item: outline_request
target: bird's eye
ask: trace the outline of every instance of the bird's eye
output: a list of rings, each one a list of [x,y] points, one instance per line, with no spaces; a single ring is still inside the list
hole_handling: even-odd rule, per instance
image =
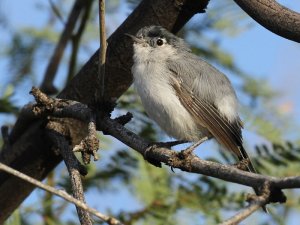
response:
[[[164,43],[162,39],[157,39],[156,43],[158,46],[162,46],[163,44]]]

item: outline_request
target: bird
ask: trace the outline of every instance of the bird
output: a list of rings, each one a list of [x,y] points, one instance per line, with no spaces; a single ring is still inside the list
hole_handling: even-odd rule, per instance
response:
[[[136,35],[127,34],[133,41],[133,64],[132,68],[133,80],[134,85],[141,99],[142,104],[148,116],[152,119],[170,136],[180,140],[191,142],[195,142],[194,147],[209,139],[214,139],[227,150],[231,151],[239,160],[246,162],[246,170],[250,172],[257,173],[250,158],[243,145],[242,131],[243,125],[238,113],[238,101],[237,96],[227,76],[211,65],[193,53],[187,43],[182,39],[173,34],[163,27],[154,25],[141,28]],[[254,189],[257,195],[261,194],[258,189]],[[267,212],[266,206],[262,209]]]
[[[162,27],[153,25],[141,28],[136,35],[127,34],[133,41],[133,64],[132,68],[133,82],[136,90],[141,99],[144,108],[149,117],[153,120],[170,136],[180,140],[195,142],[202,140],[214,138],[219,144],[236,155],[239,160],[248,160],[247,169],[252,172],[257,173],[243,145],[242,131],[243,125],[238,113],[238,99],[230,81],[223,73],[193,53],[188,45],[184,40],[178,37]]]
[[[246,170],[250,172],[257,173],[250,158],[243,145],[243,139],[242,134],[243,124],[239,116],[238,109],[239,104],[236,93],[230,81],[227,76],[201,58],[194,54],[188,44],[182,39],[161,26],[152,25],[141,28],[135,35],[125,34],[133,40],[133,63],[132,70],[134,86],[140,98],[143,106],[148,116],[158,124],[168,135],[177,139],[189,142],[194,142],[196,146],[209,139],[214,139],[227,150],[231,151],[239,161],[246,161]],[[255,188],[256,195],[260,195],[260,191]],[[263,206],[263,211],[268,212],[265,206]]]

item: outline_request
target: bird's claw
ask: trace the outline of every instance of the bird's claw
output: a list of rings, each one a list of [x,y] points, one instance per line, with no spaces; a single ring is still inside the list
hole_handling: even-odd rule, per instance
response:
[[[159,147],[158,145],[154,143],[155,144],[150,144],[145,150],[143,154],[145,160],[149,162],[151,164],[155,166],[160,168],[162,167],[161,162],[160,162],[157,160],[148,156],[150,152],[154,151],[152,150],[157,148]]]
[[[203,137],[203,138],[193,144],[187,148],[183,150],[180,152],[183,157],[186,157],[192,154],[193,151],[201,144],[207,140],[208,140],[208,137]]]

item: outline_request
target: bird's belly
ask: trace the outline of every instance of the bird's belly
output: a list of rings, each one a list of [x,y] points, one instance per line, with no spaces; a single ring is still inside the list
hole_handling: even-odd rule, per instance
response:
[[[149,74],[146,70],[141,73],[134,73],[134,84],[137,91],[140,97],[141,97],[142,103],[149,117],[155,121],[167,134],[180,140],[195,141],[202,137],[201,130],[197,127],[188,111],[183,107],[170,84],[169,85],[168,79],[163,79],[166,74],[162,74],[162,76],[154,76],[153,73]]]

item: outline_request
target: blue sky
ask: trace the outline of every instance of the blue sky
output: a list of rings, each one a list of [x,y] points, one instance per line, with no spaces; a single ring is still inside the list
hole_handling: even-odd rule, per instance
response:
[[[262,77],[268,80],[282,95],[278,103],[278,107],[282,107],[291,116],[296,117],[300,112],[299,92],[300,76],[300,65],[299,61],[300,57],[300,49],[299,44],[275,35],[255,22],[253,22],[253,27],[237,36],[231,37],[224,36],[221,40],[222,47],[232,54],[238,67],[245,71],[258,77]],[[20,1],[12,0],[2,0],[0,4],[1,10],[5,15],[9,15],[9,23],[17,28],[21,27],[32,26],[42,27],[44,23],[44,16],[42,11],[38,11],[32,5],[40,1],[24,0]],[[291,0],[281,1],[280,2],[296,11],[300,12],[300,2]],[[122,7],[119,12],[120,16],[112,21],[115,27],[122,22],[129,10]],[[18,104],[22,105],[30,100],[30,96],[24,96],[24,91],[22,94],[16,95]],[[121,200],[114,199],[114,194],[102,197],[105,202],[117,202]],[[13,121],[13,117],[8,119],[5,115],[0,115],[0,126],[9,121]],[[8,40],[8,35],[1,33],[0,40],[1,45],[5,45]],[[93,207],[98,204],[94,199],[93,195],[88,195],[87,199]],[[2,57],[0,60],[0,70],[5,71],[5,61]],[[6,74],[2,72],[0,76],[0,84],[6,81]],[[26,202],[29,204],[36,200],[29,198]],[[27,89],[26,93],[29,92],[30,85],[23,85]],[[127,201],[127,196],[125,192],[123,201]],[[298,224],[292,220],[289,224]],[[42,75],[45,68],[40,68]],[[104,210],[105,206],[97,208]],[[37,198],[39,194],[34,194],[35,198]],[[235,79],[230,74],[229,75],[230,78]],[[118,143],[116,146],[120,146]]]

